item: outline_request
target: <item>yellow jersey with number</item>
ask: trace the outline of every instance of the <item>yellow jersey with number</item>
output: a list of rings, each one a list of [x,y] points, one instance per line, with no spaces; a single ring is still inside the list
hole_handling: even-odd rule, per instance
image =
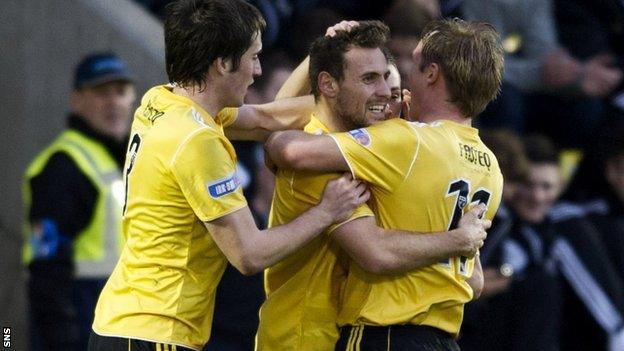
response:
[[[336,322],[340,289],[346,277],[345,269],[339,262],[341,253],[337,243],[332,240],[330,234],[338,226],[333,226],[296,252],[265,271],[265,288],[268,298],[261,308],[256,350],[261,351],[273,350],[278,351],[333,350],[339,334]],[[269,226],[275,226],[287,223],[320,201],[327,181],[341,175],[337,173],[299,172],[288,170],[279,170],[277,174]],[[313,116],[304,130],[309,133],[319,134],[328,132],[327,126]],[[372,212],[365,206],[360,206],[349,220],[365,216],[372,216]]]
[[[226,109],[215,119],[191,100],[172,93],[169,86],[158,86],[147,92],[135,114],[124,172],[126,191],[123,219],[123,227],[126,243],[118,263],[100,295],[96,308],[93,329],[99,335],[131,338],[177,345],[199,350],[206,344],[210,336],[216,288],[228,261],[213,240],[204,223],[226,215],[247,205],[235,173],[236,155],[233,147],[223,133],[223,127],[233,122],[237,116],[234,109]]]
[[[381,227],[419,232],[437,232],[456,227],[462,213],[471,203],[484,202],[489,206],[485,216],[491,220],[500,204],[503,180],[495,155],[481,142],[476,129],[446,120],[428,124],[392,119],[367,128],[331,135],[336,141],[354,176],[369,183],[372,193],[370,205]],[[341,310],[338,320],[340,325],[386,325],[405,324],[428,325],[457,335],[462,321],[464,304],[471,300],[473,293],[466,281],[472,274],[474,260],[456,256],[449,260],[401,274],[378,275],[367,273],[356,265],[351,265],[343,294]]]

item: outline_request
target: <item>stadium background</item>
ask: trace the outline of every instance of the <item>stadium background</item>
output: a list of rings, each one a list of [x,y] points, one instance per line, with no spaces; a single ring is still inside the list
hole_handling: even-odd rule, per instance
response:
[[[164,48],[161,18],[166,0],[4,0],[0,2],[0,62],[2,121],[0,135],[2,175],[0,185],[0,327],[11,327],[13,349],[25,350],[27,343],[24,282],[25,274],[20,257],[23,236],[21,230],[23,214],[20,191],[23,172],[29,161],[62,130],[65,123],[74,64],[86,54],[96,51],[110,50],[121,56],[128,64],[135,78],[138,98],[150,87],[167,81],[164,71]],[[393,1],[267,0],[251,1],[262,10],[269,24],[265,37],[265,54],[261,59],[265,77],[273,73],[273,66],[289,66],[283,62],[295,62],[303,57],[310,39],[323,33],[324,29],[342,18],[355,19],[383,18]],[[260,78],[249,98],[250,102],[263,102],[271,97],[261,90],[275,89],[267,78]],[[402,30],[415,30],[427,16],[413,13],[405,15],[405,25]],[[442,10],[451,12],[462,1],[441,1]],[[253,147],[241,144],[241,149],[251,160],[255,157]],[[427,9],[428,0],[412,0]],[[296,17],[307,11],[317,16]],[[619,29],[621,36],[624,19]]]

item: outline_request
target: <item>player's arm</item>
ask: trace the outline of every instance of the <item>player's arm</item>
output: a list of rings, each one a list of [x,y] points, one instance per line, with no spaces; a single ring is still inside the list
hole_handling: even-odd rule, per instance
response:
[[[274,165],[280,168],[302,170],[331,171],[350,171],[349,165],[344,158],[339,147],[333,139],[327,135],[314,135],[299,131],[285,131],[272,134],[264,145],[266,153]]]
[[[309,62],[310,58],[308,55],[291,74],[287,80],[284,83],[276,95],[275,100],[278,100],[286,98],[310,95],[311,90],[308,73],[309,71]]]
[[[225,129],[226,136],[232,140],[252,140],[263,141],[268,138],[271,132],[290,129],[302,129],[309,121],[310,116],[314,108],[314,99],[311,95],[284,99],[270,103],[254,105],[244,105],[238,109],[236,119],[230,124]]]
[[[479,256],[477,255],[474,259],[474,267],[472,276],[465,281],[469,284],[473,291],[473,299],[478,299],[483,291],[484,287],[484,276]]]
[[[205,223],[217,244],[232,264],[243,274],[253,274],[273,265],[305,244],[333,223],[346,220],[356,207],[368,200],[369,194],[364,184],[353,179],[348,175],[329,182],[326,187],[321,202],[287,224],[264,230],[259,230],[256,226],[248,207],[243,208],[222,217]]]
[[[341,225],[332,234],[334,238],[356,263],[367,272],[378,274],[388,274],[406,271],[430,265],[450,257],[461,256],[472,257],[483,244],[486,236],[486,230],[491,226],[491,221],[479,218],[485,210],[485,206],[481,205],[474,208],[463,216],[457,229],[445,232],[433,233],[419,233],[379,228],[372,217],[362,217]]]

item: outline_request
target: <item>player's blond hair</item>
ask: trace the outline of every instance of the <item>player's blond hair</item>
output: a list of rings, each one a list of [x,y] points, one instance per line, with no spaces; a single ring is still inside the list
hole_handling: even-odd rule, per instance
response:
[[[419,68],[422,72],[430,63],[436,63],[440,66],[450,98],[450,102],[454,103],[465,117],[475,117],[484,110],[488,103],[496,98],[500,90],[503,72],[503,50],[498,34],[492,25],[481,22],[469,22],[458,19],[448,19],[430,22],[424,29],[422,35],[422,60]]]

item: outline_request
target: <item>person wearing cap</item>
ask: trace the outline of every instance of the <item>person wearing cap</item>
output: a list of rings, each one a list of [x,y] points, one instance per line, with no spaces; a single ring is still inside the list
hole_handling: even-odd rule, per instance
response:
[[[37,155],[27,169],[24,177],[23,192],[26,214],[24,227],[26,238],[23,250],[23,260],[29,271],[28,293],[32,350],[86,350],[96,301],[101,290],[117,261],[123,242],[121,234],[121,213],[124,190],[121,171],[124,162],[128,128],[135,96],[131,75],[122,60],[112,53],[98,53],[84,57],[76,68],[70,100],[70,111],[66,128],[53,142]]]

